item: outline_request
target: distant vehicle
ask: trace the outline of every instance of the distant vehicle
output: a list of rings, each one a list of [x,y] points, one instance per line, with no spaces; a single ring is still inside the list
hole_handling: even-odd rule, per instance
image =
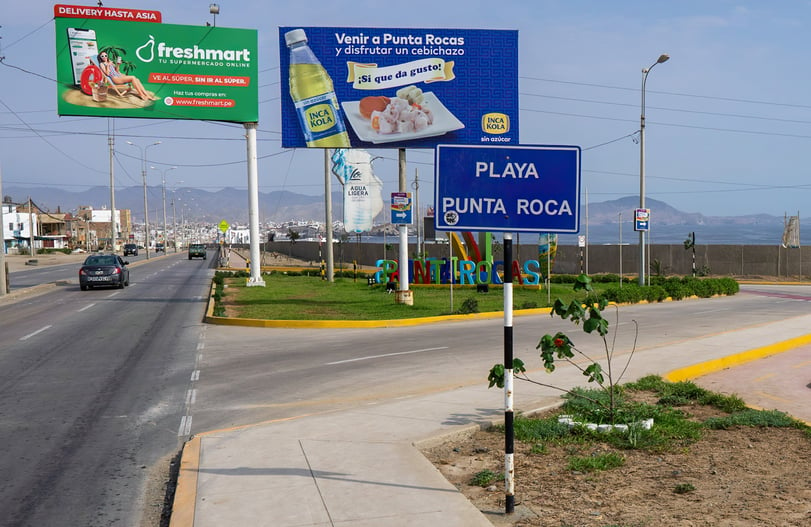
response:
[[[207,259],[206,247],[204,244],[194,243],[189,245],[188,250],[188,259],[191,260],[192,258],[199,257],[205,260]]]
[[[125,244],[123,250],[123,255],[125,256],[130,255],[137,256],[138,254],[138,246],[135,244]]]
[[[158,242],[157,244],[156,242],[155,251],[158,252],[165,252],[164,243],[162,242]]]
[[[130,275],[128,267],[129,262],[124,260],[116,254],[98,254],[87,257],[79,271],[80,290],[84,291],[90,288],[101,286],[113,286],[121,289],[129,285]]]

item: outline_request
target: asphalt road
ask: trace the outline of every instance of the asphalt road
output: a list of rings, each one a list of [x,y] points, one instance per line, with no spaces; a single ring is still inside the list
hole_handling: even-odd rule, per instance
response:
[[[486,384],[487,373],[493,364],[502,362],[504,353],[504,321],[495,319],[402,328],[370,329],[310,329],[306,330],[208,326],[199,358],[199,378],[194,384],[193,433],[362,406],[370,407],[370,419],[374,419],[373,407],[377,402],[464,386]],[[677,343],[691,337],[707,336],[811,313],[811,288],[804,286],[747,286],[736,296],[646,305],[623,306],[608,318],[612,326],[620,329],[614,345],[615,364],[623,367],[632,350],[636,350],[631,362],[634,375],[666,373],[667,365],[645,362],[645,348],[664,341]],[[588,351],[593,357],[602,358],[605,353],[597,336],[587,335],[579,328],[545,314],[515,317],[513,324],[513,353],[524,361],[533,376],[549,382],[555,378],[544,373],[536,346],[543,334],[565,331],[579,347]],[[532,397],[532,386],[521,382],[516,387],[516,398]],[[702,348],[693,350],[701,362]],[[640,330],[634,345],[636,324]]]
[[[0,443],[4,454],[0,458],[0,508],[3,526],[137,526],[146,510],[163,505],[144,501],[150,477],[176,454],[188,435],[180,423],[187,412],[187,389],[195,369],[196,353],[203,330],[202,320],[211,274],[210,261],[188,261],[183,253],[151,261],[131,268],[131,286],[123,290],[101,289],[80,292],[76,278],[77,266],[65,270],[73,281],[44,294],[0,305]]]

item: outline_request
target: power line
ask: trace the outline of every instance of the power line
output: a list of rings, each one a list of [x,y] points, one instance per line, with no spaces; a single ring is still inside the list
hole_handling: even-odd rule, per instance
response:
[[[732,102],[773,106],[795,108],[811,109],[811,105],[788,103],[728,97],[711,96],[707,95],[652,90],[648,89],[646,92],[680,97]],[[638,88],[633,88],[593,83],[569,81],[525,76],[520,78],[544,82],[602,88],[609,89],[638,92]]]

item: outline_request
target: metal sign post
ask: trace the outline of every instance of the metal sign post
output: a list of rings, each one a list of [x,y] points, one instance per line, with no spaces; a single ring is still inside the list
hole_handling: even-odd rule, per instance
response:
[[[512,232],[578,233],[579,229],[580,148],[576,146],[508,146],[499,147],[438,145],[435,154],[435,230],[503,232],[504,250],[504,337],[505,457],[506,513],[514,512],[514,421],[512,308],[513,302],[513,267]]]
[[[514,416],[513,383],[513,315],[512,309],[513,301],[512,246],[512,233],[504,233],[504,288],[503,292],[504,300],[504,386],[505,408],[505,492],[506,514],[514,512],[515,501],[514,488]]]

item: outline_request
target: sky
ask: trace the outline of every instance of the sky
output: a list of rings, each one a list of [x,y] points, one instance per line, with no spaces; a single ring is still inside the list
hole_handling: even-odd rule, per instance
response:
[[[575,145],[582,148],[581,205],[639,195],[641,86],[642,72],[666,52],[671,58],[650,71],[646,85],[646,198],[666,202],[679,210],[714,216],[807,214],[811,188],[807,159],[811,144],[811,71],[807,59],[811,30],[811,2],[779,0],[774,2],[709,0],[660,1],[512,0],[412,0],[398,3],[384,0],[277,1],[220,0],[216,26],[259,30],[259,103],[258,146],[259,192],[283,190],[310,195],[324,194],[323,151],[281,148],[278,27],[287,26],[518,29],[520,140],[524,145]],[[108,132],[115,131],[115,187],[141,186],[141,152],[127,141],[143,146],[161,142],[148,150],[148,184],[157,187],[165,177],[167,188],[191,187],[212,191],[225,187],[247,189],[246,147],[242,125],[195,121],[57,116],[53,2],[30,0],[4,3],[0,25],[0,159],[3,186],[58,187],[72,192],[109,184]],[[213,22],[208,1],[143,1],[103,5],[161,11],[164,23],[194,25]],[[433,201],[433,151],[425,149],[406,150],[408,181],[419,177],[419,202],[424,205]],[[398,151],[376,149],[375,173],[384,183],[384,197],[398,190]],[[96,6],[96,1],[64,4]]]

